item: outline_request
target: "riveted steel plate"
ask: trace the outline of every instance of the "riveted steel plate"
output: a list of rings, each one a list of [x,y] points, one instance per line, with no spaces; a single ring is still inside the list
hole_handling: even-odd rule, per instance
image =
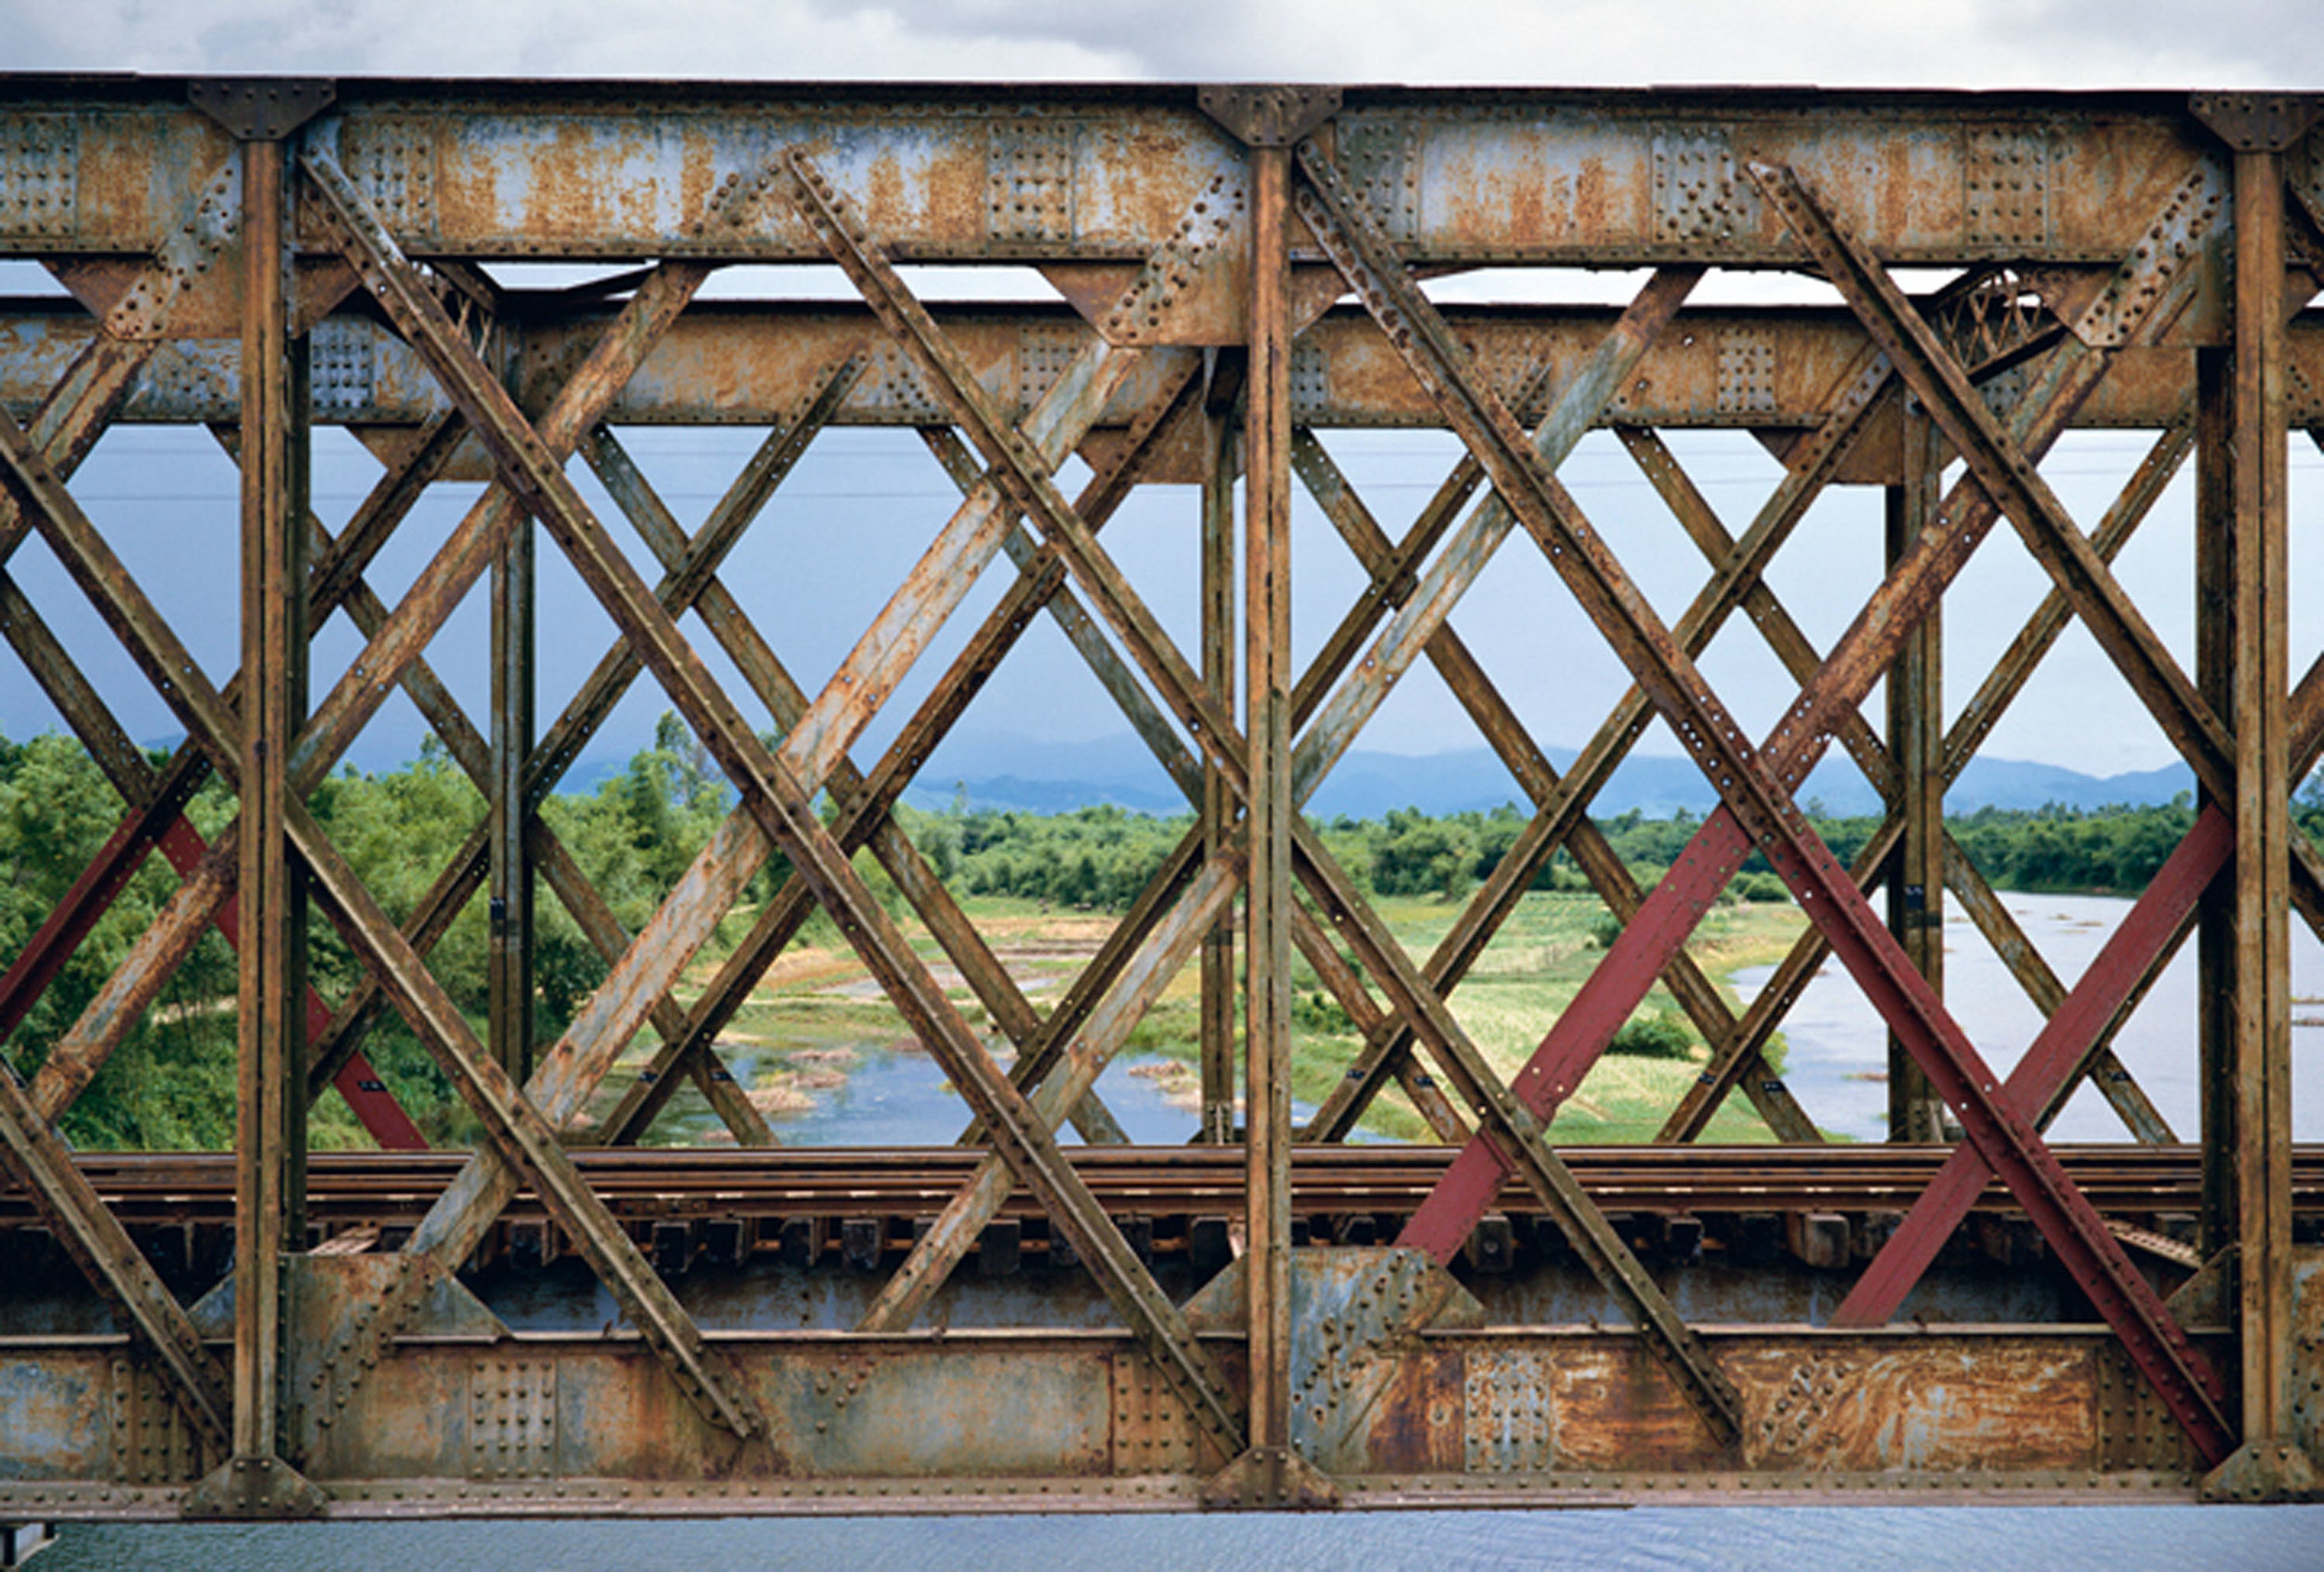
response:
[[[408,244],[434,237],[437,228],[437,164],[439,139],[425,124],[398,117],[350,120],[343,133],[339,157],[343,168],[389,231]]]
[[[77,224],[79,152],[78,123],[72,115],[51,114],[0,115],[0,237],[43,238],[71,235]]]
[[[1335,127],[1339,161],[1343,174],[1385,231],[1393,239],[1406,242],[1419,231],[1420,196],[1419,137],[1410,121],[1401,118],[1350,116],[1340,121]]]
[[[991,128],[988,160],[987,208],[990,238],[1002,246],[1013,243],[1041,246],[1073,239],[1075,161],[1075,126],[1066,120],[1033,119],[998,124]]]
[[[540,1478],[558,1472],[558,1369],[552,1361],[493,1356],[475,1359],[470,1371],[469,1420],[469,1477],[487,1480]]]
[[[1776,387],[1776,346],[1773,334],[1750,331],[1731,331],[1721,337],[1718,348],[1716,397],[1718,412],[1727,415],[1772,415],[1777,407]]]
[[[1471,1473],[1510,1473],[1548,1472],[1557,1465],[1560,1414],[1546,1354],[1526,1350],[1486,1350],[1472,1352],[1467,1362],[1464,1419],[1464,1468]]]
[[[182,1413],[144,1362],[128,1355],[112,1360],[111,1414],[117,1478],[134,1485],[192,1483],[206,1472],[202,1446]]]
[[[1991,247],[1999,254],[2044,246],[2049,237],[2050,188],[2049,137],[2041,128],[1974,127],[1969,129],[1963,161],[1965,239],[1972,247]]]
[[[1655,238],[1657,243],[1705,247],[1757,234],[1761,225],[1760,197],[1740,175],[1730,132],[1724,126],[1700,125],[1657,128],[1651,139]]]

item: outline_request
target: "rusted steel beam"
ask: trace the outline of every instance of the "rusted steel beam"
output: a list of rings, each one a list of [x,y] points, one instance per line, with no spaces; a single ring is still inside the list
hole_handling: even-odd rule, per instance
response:
[[[1290,766],[1291,614],[1289,222],[1290,153],[1283,146],[1258,146],[1250,150],[1252,225],[1248,368],[1244,416],[1243,662],[1247,878],[1244,896],[1246,1239],[1244,1275],[1250,1447],[1263,1456],[1290,1447],[1292,1386],[1289,1208],[1292,858],[1295,787]]]
[[[1868,345],[1865,329],[1844,307],[1689,306],[1608,402],[1600,426],[1755,429],[1781,442],[1815,429],[1831,389]],[[786,417],[790,390],[882,330],[867,307],[809,301],[698,299],[659,341],[605,412],[615,426],[765,426]],[[1294,423],[1320,428],[1407,428],[1433,424],[1433,406],[1361,307],[1332,307],[1301,331],[1292,401]],[[1536,414],[1528,388],[1562,386],[1578,376],[1621,311],[1604,305],[1447,303],[1445,317],[1478,357],[1480,375],[1524,416]],[[455,413],[409,345],[372,316],[342,310],[317,327],[335,372],[313,419],[383,435],[418,429]],[[1050,369],[1097,341],[1100,334],[1063,304],[932,304],[928,310],[1006,413],[1023,422],[1050,386]],[[2075,414],[2080,429],[2151,429],[2167,424],[2185,392],[2193,354],[2224,339],[2224,325],[2199,310],[2181,319],[2157,346],[2122,350],[2115,371]],[[235,419],[236,341],[210,333],[173,337],[152,372],[128,383],[115,418],[137,424],[230,423]],[[0,297],[0,403],[21,414],[35,409],[77,355],[114,341],[73,301]],[[587,355],[616,311],[610,302],[562,310],[519,294],[495,329],[521,373],[520,402],[535,408],[555,396],[563,370]],[[940,393],[924,369],[898,355],[872,365],[833,417],[839,426],[909,428],[922,424]],[[2299,426],[2324,421],[2324,310],[2304,310],[2287,325],[2290,416]],[[1118,430],[1161,395],[1182,351],[1153,352],[1102,404],[1095,425]],[[2061,311],[2102,284],[2108,267],[2063,269],[2052,277]],[[2064,327],[2044,309],[2052,343]],[[1924,311],[1938,312],[1938,298],[1920,297]]]
[[[529,849],[529,812],[523,787],[527,755],[534,745],[536,642],[535,542],[531,522],[521,520],[506,534],[490,569],[490,757],[486,797],[490,842],[488,914],[487,1041],[494,1055],[520,1086],[530,1076],[535,1024],[535,874]]]
[[[2300,1394],[2295,1391],[2291,1184],[2291,1106],[2290,912],[2296,841],[2315,851],[2290,823],[2289,602],[2289,451],[2283,357],[2286,165],[2282,145],[2238,145],[2234,156],[2235,260],[2231,450],[2234,455],[2231,645],[2232,785],[2214,788],[2233,804],[2236,1011],[2233,1040],[2241,1435],[2246,1454],[2283,1487],[2317,1487],[2317,1467],[2293,1470],[2281,1461],[2283,1443],[2297,1433]]]
[[[1895,786],[1888,801],[1904,817],[1904,834],[1886,879],[1886,919],[1910,963],[1943,997],[1945,856],[1943,742],[1943,611],[1941,602],[1926,612],[1906,641],[1884,683],[1888,740]],[[1934,522],[1934,509],[1941,493],[1942,457],[1929,422],[1909,413],[1903,418],[1901,482],[1884,489],[1885,561],[1893,565]],[[1887,1052],[1888,1139],[1893,1142],[1930,1142],[1943,1139],[1942,1107],[1905,1044],[1891,1032]]]
[[[516,84],[348,80],[310,130],[392,205],[395,231],[419,255],[594,259],[680,255],[756,261],[820,260],[812,236],[795,221],[704,225],[697,192],[757,176],[767,146],[805,145],[832,159],[871,224],[915,261],[1135,261],[1151,253],[1209,180],[1240,174],[1241,151],[1184,86],[949,87],[811,83],[784,89],[641,82]],[[1793,165],[1844,193],[1847,216],[1888,259],[1933,266],[2021,257],[2033,264],[2119,257],[2135,240],[2135,220],[2204,149],[2183,95],[2107,93],[1912,94],[1804,90],[1463,90],[1345,88],[1335,127],[1360,176],[1399,194],[1394,224],[1415,261],[1630,266],[1716,254],[1760,265],[1788,261],[1782,233],[1736,167],[1747,151]],[[177,216],[178,171],[218,156],[219,128],[186,104],[182,79],[95,80],[9,77],[12,116],[65,117],[76,132],[56,155],[78,199],[0,232],[25,253],[148,253]],[[159,168],[122,170],[122,148],[169,150]],[[2030,197],[1999,198],[1988,183],[2031,177]]]
[[[1203,459],[1199,554],[1202,676],[1214,706],[1229,707],[1237,680],[1234,633],[1238,624],[1233,571],[1235,555],[1235,478],[1239,460],[1233,412],[1236,363],[1229,362],[1226,375],[1214,363],[1203,412]],[[1216,1144],[1230,1144],[1235,1137],[1236,1041],[1235,946],[1235,923],[1223,916],[1204,937],[1200,961],[1198,1040],[1200,1090],[1200,1140]],[[1206,861],[1220,857],[1230,835],[1235,801],[1215,763],[1205,760],[1198,813]]]
[[[910,774],[960,712],[1040,601],[1020,594],[1043,574],[1029,544],[1012,525],[1002,544],[1025,575],[986,621],[869,778],[841,759],[828,781],[850,805],[837,828],[842,845],[852,848],[869,840],[906,870],[921,860],[887,814]],[[765,967],[812,909],[801,887],[787,884],[762,910],[750,936],[731,956],[699,1002],[679,1053],[689,1053],[737,1009]],[[807,701],[739,612],[713,606],[709,623],[782,727],[790,725],[806,710]],[[1011,1079],[1029,1091],[1045,1071],[1054,1044],[1061,1042],[1104,985],[1110,943],[1043,1027],[1024,1022]],[[666,1049],[633,1084],[606,1123],[607,1140],[631,1139],[666,1098],[671,1066],[680,1059]],[[1118,501],[1151,440],[1179,406],[1175,396],[1146,416],[1128,450],[1081,500],[1098,521]],[[1088,616],[1069,601],[1059,607],[1063,586],[1050,575],[1044,596],[1072,641],[1119,700],[1135,698],[1115,674],[1113,656],[1088,627]],[[1009,1015],[1020,1015],[1010,998],[1016,991],[958,921],[948,919],[960,956]],[[973,465],[950,434],[928,433],[931,448],[957,480],[972,484]],[[1089,1139],[1118,1138],[1118,1128],[1094,1096],[1075,1108],[1076,1124]],[[1184,753],[1174,738],[1162,739],[1135,705],[1126,705],[1133,721],[1171,767]],[[916,880],[926,904],[952,904],[922,876]],[[963,1140],[975,1141],[981,1133],[973,1125]],[[713,583],[707,592],[721,599],[724,592]]]
[[[284,1255],[304,1242],[305,1065],[305,889],[290,855],[287,820],[295,800],[289,753],[305,712],[307,650],[304,379],[293,359],[305,349],[288,337],[286,224],[288,171],[281,141],[260,140],[244,144],[243,389],[241,517],[241,674],[239,795],[236,1188],[233,1460],[240,1467],[271,1466],[283,1449],[286,1350]]]
[[[2193,568],[2197,678],[2213,708],[2234,714],[2237,511],[2239,479],[2236,448],[2236,381],[2232,350],[2201,352],[2196,361],[2196,516]],[[2223,881],[2205,893],[2198,918],[2196,1031],[2204,1176],[2198,1244],[2206,1260],[2237,1245],[2240,1170],[2238,1112],[2238,892],[2231,881]],[[2236,799],[2217,797],[2198,782],[2197,804],[2233,815]]]

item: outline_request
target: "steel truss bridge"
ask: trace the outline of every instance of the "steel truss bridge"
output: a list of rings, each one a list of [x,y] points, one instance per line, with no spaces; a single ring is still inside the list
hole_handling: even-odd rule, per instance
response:
[[[2289,812],[2324,743],[2324,667],[2288,633],[2290,443],[2324,424],[2324,99],[2299,96],[639,85],[0,77],[0,254],[45,264],[65,293],[0,302],[0,560],[37,535],[185,732],[176,756],[152,762],[40,602],[0,575],[7,640],[120,793],[119,828],[0,978],[0,1030],[14,1032],[130,875],[158,852],[180,881],[126,961],[41,1061],[0,1080],[0,1519],[1565,1502],[1694,1494],[2286,1499],[2317,1494],[2324,1302],[2307,1230],[2324,1172],[2291,1138],[2291,929],[2324,922],[2324,864]],[[1195,826],[1061,1000],[1035,1005],[892,816],[916,770],[1040,615],[1058,623],[1195,811]],[[2096,642],[2199,783],[2194,826],[2082,976],[2053,975],[1943,826],[1943,794],[2069,627]],[[1425,658],[1511,771],[1531,817],[1431,955],[1409,955],[1300,811],[1408,670]],[[826,912],[961,1097],[973,1126],[957,1147],[861,1152],[780,1148],[718,1053],[719,1031],[812,913]],[[803,689],[727,554],[818,434],[846,425],[917,429],[962,495],[822,690]],[[666,694],[740,800],[640,931],[627,933],[537,810],[624,691]],[[123,422],[208,428],[240,468],[240,669],[206,672],[71,487],[99,436]],[[55,1122],[212,926],[239,956],[239,1137],[231,1156],[71,1152]],[[319,824],[309,799],[392,693],[408,695],[491,807],[416,913],[393,921]],[[1634,684],[1570,768],[1554,769],[1452,616],[1496,555],[1538,556]],[[1623,925],[1516,1076],[1499,1076],[1452,1009],[1464,975],[1561,849]],[[1888,1024],[1892,1146],[1829,1146],[1762,1054],[1824,958],[1843,965]],[[1573,1149],[1549,1122],[1658,979],[1713,1049],[1651,1149]],[[1096,1077],[1182,968],[1201,978],[1201,1137],[1182,1149],[1121,1147]],[[1558,475],[1586,433],[1612,430],[1705,559],[1698,594],[1666,622]],[[1590,815],[1613,768],[1658,718],[1722,799],[1666,878],[1638,888]],[[1819,649],[1767,582],[1809,504],[1840,487],[1882,488],[1885,576]],[[1948,725],[1939,609],[2000,523],[2050,575],[2049,595]],[[2172,1132],[2107,1045],[2116,1025],[2190,935],[2200,971],[2200,1130]],[[1753,852],[1788,884],[1811,927],[1772,984],[1738,1013],[1688,950],[1701,916]],[[1100,537],[1135,486],[1190,486],[1185,551],[1200,561],[1199,649],[1177,644]],[[2048,1022],[2014,1069],[1996,1073],[1945,1004],[1939,913],[1974,918]],[[2197,635],[2183,665],[2109,565],[2190,457]],[[1400,536],[1382,524],[1314,433],[1371,426],[1450,431],[1459,463]],[[691,525],[657,495],[618,433],[642,425],[746,426],[764,438],[726,496]],[[562,715],[538,724],[535,561],[560,553],[619,630]],[[1295,482],[1343,536],[1368,582],[1304,667],[1290,658],[1289,513]],[[386,1011],[416,1034],[487,1136],[474,1152],[429,1153],[363,1054]],[[1353,1071],[1304,1122],[1290,1105],[1295,955],[1366,1035]],[[536,888],[611,965],[564,1034],[535,1052]],[[2102,518],[2072,518],[2041,467],[2070,430],[2144,430],[2153,445]],[[1781,459],[1752,517],[1720,518],[1663,433],[1748,429]],[[1881,831],[1842,866],[1795,804],[1808,770],[1837,744],[1886,798]],[[1748,734],[1696,663],[1719,636],[1763,644],[1799,687],[1771,733]],[[1426,281],[1521,269],[1535,282],[1635,270],[1629,303],[1435,304]],[[480,1035],[428,968],[430,945],[479,892],[493,912],[489,1023]],[[490,714],[465,715],[429,652],[480,579],[492,601]],[[382,466],[351,518],[318,518],[306,485],[314,425],[352,429]],[[484,481],[393,605],[365,576],[421,497]],[[749,262],[837,267],[855,300],[695,299],[718,269]],[[925,304],[900,264],[1037,269],[1047,304]],[[992,1045],[865,884],[853,853],[875,857],[1014,1057]],[[1708,274],[1793,271],[1828,284],[1826,306],[1690,305]],[[629,1150],[686,1083],[733,1128],[725,1151]],[[1369,1103],[1398,1087],[1440,1142],[1389,1151],[1344,1144]],[[2122,1145],[2053,1149],[2042,1131],[2084,1083],[2123,1116]],[[678,982],[775,855],[787,871],[706,987]],[[308,1109],[336,1088],[385,1150],[305,1157]],[[321,997],[299,960],[310,910],[360,958],[361,986]],[[363,648],[327,690],[307,680],[310,634],[344,616]],[[1715,1108],[1741,1097],[1780,1144],[1695,1145]],[[861,746],[909,674],[943,664],[884,750]],[[205,839],[183,810],[215,776],[239,816]],[[589,264],[592,284],[523,290],[510,264]],[[574,479],[586,466],[642,545],[621,545]]]

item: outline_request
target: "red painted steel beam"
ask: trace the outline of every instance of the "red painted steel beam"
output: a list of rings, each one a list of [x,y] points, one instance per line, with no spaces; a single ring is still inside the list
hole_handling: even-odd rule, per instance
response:
[[[2028,1122],[2044,1123],[2054,1101],[2069,1089],[2087,1052],[2183,934],[2201,894],[2234,853],[2234,826],[2216,804],[2207,806],[2012,1072],[2000,1093]],[[1974,1145],[1960,1145],[1835,1314],[1834,1326],[1872,1327],[1889,1320],[1995,1174]]]

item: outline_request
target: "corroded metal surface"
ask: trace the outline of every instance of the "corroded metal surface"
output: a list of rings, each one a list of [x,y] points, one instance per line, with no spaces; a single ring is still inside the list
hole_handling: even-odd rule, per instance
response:
[[[0,632],[123,799],[105,847],[0,972],[0,1033],[14,1034],[156,847],[180,884],[76,1022],[0,1093],[9,1190],[0,1194],[0,1516],[1373,1505],[1763,1492],[2316,1494],[2317,1265],[2288,1124],[2290,922],[2324,923],[2324,864],[2288,810],[2324,744],[2324,664],[2291,645],[2290,437],[2324,427],[2320,101],[2309,95],[1603,92],[268,81],[0,76],[0,257],[44,265],[62,293],[0,301]],[[893,810],[1037,614],[1049,614],[1194,812],[1195,825],[1057,1003],[1015,978]],[[2054,974],[1941,823],[1941,800],[2062,635],[2086,629],[2199,782],[2196,826],[2082,977]],[[637,1193],[565,1149],[601,1092],[599,1143],[636,1143],[691,1081],[746,1147],[775,1140],[717,1050],[719,1033],[820,909],[967,1101],[971,1129],[897,1190],[892,1154],[840,1157],[792,1195],[734,1154],[723,1203]],[[1662,1138],[1692,1142],[1732,1094],[1811,1161],[1822,1137],[1765,1050],[1825,955],[1847,965],[1892,1032],[1897,1135],[1961,1144],[1871,1188],[1683,1204],[1552,1143],[1548,1121],[1658,979],[1711,1048]],[[1300,811],[1425,656],[1510,772],[1529,818],[1430,957],[1410,957]],[[912,427],[962,492],[819,691],[724,565],[822,431]],[[54,1129],[213,925],[240,946],[241,1107],[231,1222],[186,1186],[164,1203],[68,1151]],[[108,428],[209,425],[238,466],[244,560],[239,675],[214,684],[72,486]],[[627,690],[663,688],[739,799],[639,932],[629,934],[539,809]],[[308,799],[398,691],[492,806],[401,930],[356,878]],[[1453,618],[1503,549],[1539,553],[1636,685],[1562,772]],[[2174,1136],[2107,1044],[2191,927],[2205,984],[2197,1189],[2141,1192],[2040,1133],[2093,1079],[2141,1143]],[[361,1053],[390,1008],[435,1058],[487,1139],[389,1205],[310,1213],[303,1109],[336,1084],[384,1145],[417,1138]],[[1580,865],[1622,928],[1528,1064],[1503,1077],[1459,1016],[1457,992],[1558,852]],[[1097,1079],[1190,962],[1200,975],[1201,1150],[1129,1205],[1124,1175],[1057,1139],[1120,1140]],[[1557,473],[1591,431],[1611,431],[1709,566],[1694,602],[1665,621]],[[1643,890],[1590,816],[1612,772],[1658,718],[1723,799],[1669,876]],[[1946,726],[1944,596],[2004,520],[2055,586]],[[1810,927],[1751,1007],[1733,1009],[1688,945],[1704,912],[1754,851],[1792,887]],[[175,758],[151,761],[6,558],[35,533],[185,732]],[[1139,486],[1199,486],[1200,651],[1186,652],[1099,534]],[[1978,924],[2048,1023],[2005,1081],[1945,1007],[1934,916],[1948,898]],[[1769,576],[1818,499],[1885,488],[1884,577],[1862,606],[1788,606]],[[2194,454],[2196,654],[2182,666],[2112,565]],[[756,455],[697,526],[657,493],[617,429],[640,425],[764,427]],[[1360,427],[1449,430],[1461,456],[1399,535],[1316,434]],[[1360,592],[1301,667],[1290,637],[1294,481],[1355,552]],[[1409,1173],[1316,1204],[1313,1167],[1393,1087],[1443,1143]],[[611,968],[555,1043],[534,1042],[536,883]],[[2042,469],[2069,431],[2159,433],[2093,529],[2071,518]],[[1750,431],[1781,464],[1752,519],[1725,522],[1662,432]],[[1365,1038],[1349,1074],[1296,1124],[1295,954]],[[561,554],[620,633],[590,671],[529,626],[535,555]],[[1883,797],[1884,821],[1843,869],[1794,799],[1834,743]],[[1757,746],[1697,662],[1748,628],[1799,690]],[[425,956],[486,887],[495,920],[486,1032],[456,1011]],[[429,658],[449,616],[490,569],[495,608],[485,725]],[[343,526],[315,516],[304,477],[314,426],[350,429],[384,472]],[[441,483],[482,484],[394,605],[367,576],[420,501]],[[1009,1049],[1004,1067],[851,860],[868,849]],[[860,301],[702,297],[722,268],[811,265]],[[305,901],[363,968],[344,997],[307,986]],[[1013,269],[1003,304],[931,304],[914,268]],[[309,640],[344,611],[363,646],[327,693],[306,692]],[[680,982],[778,854],[781,875],[704,988]],[[645,543],[651,584],[574,482],[577,457]],[[1812,274],[1824,304],[1746,304],[1771,271]],[[215,774],[239,816],[205,839],[184,811]],[[868,768],[855,751],[902,692],[923,696]],[[743,681],[732,694],[689,640],[698,625]],[[997,601],[964,636],[950,627],[988,575]],[[1589,276],[1640,271],[1625,310]],[[576,696],[542,730],[535,688]]]

